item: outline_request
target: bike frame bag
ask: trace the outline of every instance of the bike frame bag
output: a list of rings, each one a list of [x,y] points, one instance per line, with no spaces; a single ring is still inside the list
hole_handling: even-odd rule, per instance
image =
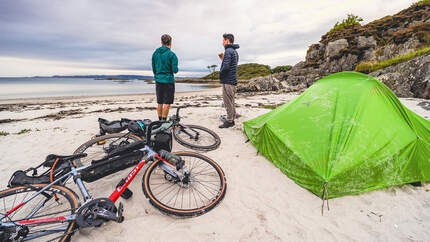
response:
[[[91,166],[81,171],[80,175],[82,180],[86,182],[92,182],[119,171],[135,165],[139,163],[143,156],[143,153],[139,150],[135,150],[133,151],[127,152],[114,156],[109,156],[100,160],[96,160],[92,162]]]

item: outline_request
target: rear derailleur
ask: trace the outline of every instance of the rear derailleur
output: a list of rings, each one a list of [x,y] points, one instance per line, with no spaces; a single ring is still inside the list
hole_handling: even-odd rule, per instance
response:
[[[28,226],[13,226],[9,227],[0,227],[0,241],[4,242],[21,241],[26,237],[29,232],[29,229],[26,227]]]

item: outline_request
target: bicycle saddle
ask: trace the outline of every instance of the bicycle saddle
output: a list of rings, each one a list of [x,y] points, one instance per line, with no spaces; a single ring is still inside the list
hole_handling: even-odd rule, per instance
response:
[[[51,167],[53,166],[55,161],[57,158],[61,161],[75,160],[76,159],[82,158],[87,156],[87,154],[85,153],[80,153],[82,154],[78,154],[72,155],[64,156],[53,154],[49,154],[46,158],[44,164],[43,162],[43,166],[47,167]]]

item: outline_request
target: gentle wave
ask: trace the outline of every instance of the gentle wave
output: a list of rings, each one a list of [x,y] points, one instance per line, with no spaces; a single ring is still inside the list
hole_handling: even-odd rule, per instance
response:
[[[0,78],[0,99],[24,98],[41,97],[75,96],[87,96],[125,94],[132,94],[155,93],[155,85],[141,80],[129,80],[125,81],[111,80],[98,80],[90,78]],[[193,91],[197,91],[210,88],[210,85],[200,84],[176,83],[175,88],[176,92]]]

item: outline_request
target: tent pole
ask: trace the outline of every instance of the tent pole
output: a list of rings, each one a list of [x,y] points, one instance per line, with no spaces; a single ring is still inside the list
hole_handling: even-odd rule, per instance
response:
[[[323,213],[324,209],[325,201],[327,201],[327,207],[328,211],[330,210],[329,205],[328,197],[327,182],[325,182],[324,185],[322,199],[322,205],[321,212],[323,217],[324,214]]]

